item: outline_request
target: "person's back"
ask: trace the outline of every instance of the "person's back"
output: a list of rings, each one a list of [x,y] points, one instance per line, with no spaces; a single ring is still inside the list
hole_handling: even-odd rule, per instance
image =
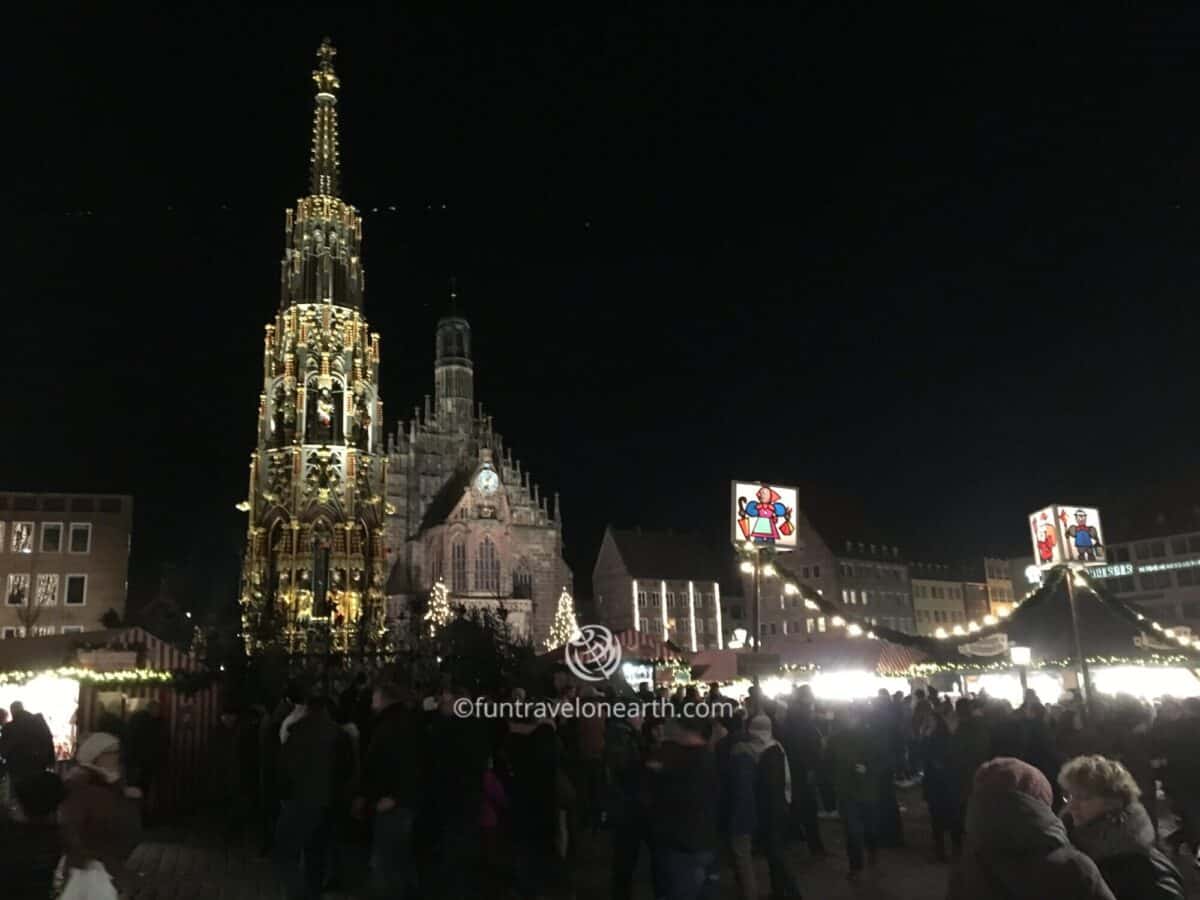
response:
[[[717,778],[714,754],[706,743],[688,744],[667,740],[660,749],[651,784],[651,817],[655,846],[686,852],[715,852],[717,845]]]
[[[948,900],[1115,900],[1095,864],[1085,854],[1071,846],[1063,822],[1052,811],[1053,792],[1047,779],[1035,768],[1017,759],[1000,757],[981,766],[975,776],[967,813],[965,850],[960,864],[951,876]]]
[[[311,809],[323,809],[329,805],[335,794],[334,780],[338,749],[343,732],[323,708],[318,712],[309,713],[297,721],[290,730],[287,742],[283,744],[280,753],[280,765],[284,786],[284,796],[292,803]]]
[[[62,781],[51,772],[42,772],[23,779],[13,786],[16,804],[14,818],[0,821],[0,883],[4,897],[23,898],[41,898],[50,896],[56,867],[62,854],[62,846],[56,813],[64,795]]]

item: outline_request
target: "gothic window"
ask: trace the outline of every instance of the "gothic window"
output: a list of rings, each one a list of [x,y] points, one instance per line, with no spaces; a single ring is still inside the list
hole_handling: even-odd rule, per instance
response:
[[[513,591],[512,595],[514,599],[532,599],[533,593],[533,582],[532,575],[526,566],[523,562],[513,574]]]
[[[467,557],[465,541],[459,538],[452,544],[452,591],[456,593],[462,593],[467,591]]]
[[[498,592],[500,567],[495,547],[490,538],[484,537],[479,546],[476,558],[475,573],[475,590],[480,591]]]

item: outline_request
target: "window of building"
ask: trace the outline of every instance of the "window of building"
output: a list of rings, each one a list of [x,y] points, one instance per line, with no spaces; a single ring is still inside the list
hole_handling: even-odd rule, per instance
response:
[[[87,576],[80,574],[66,575],[65,605],[74,606],[86,605],[86,594]]]
[[[1161,558],[1166,556],[1166,547],[1164,541],[1159,540],[1151,542],[1151,549],[1152,555],[1156,558]]]
[[[1172,580],[1170,572],[1152,572],[1139,574],[1139,578],[1141,590],[1157,590],[1172,587]]]
[[[811,635],[815,629],[815,619],[810,617],[806,619],[806,632]]]
[[[638,591],[638,603],[639,607],[645,608],[647,605],[647,592],[643,591]]]
[[[66,505],[64,498],[58,497],[48,497],[42,499],[42,507],[43,511],[47,511],[58,512],[65,511]]]
[[[83,625],[63,625],[61,631],[62,634],[74,634],[83,633],[84,629]]]
[[[801,577],[806,579],[810,577],[809,576],[810,571],[809,567],[806,566],[801,568]]]
[[[768,627],[767,623],[760,623],[760,634],[763,636],[767,635],[768,631]]]
[[[696,627],[697,634],[703,634],[705,629],[704,630],[705,620],[703,619],[697,619],[695,623]]]
[[[1200,602],[1191,602],[1183,603],[1181,609],[1182,617],[1188,619],[1200,619]]]
[[[1134,551],[1138,559],[1146,559],[1150,558],[1150,546],[1148,542],[1140,542],[1134,545]]]
[[[1124,576],[1118,579],[1116,589],[1119,592],[1129,593],[1135,591],[1135,582],[1134,577],[1130,575],[1131,576]]]
[[[41,552],[46,553],[56,553],[61,550],[63,526],[61,522],[48,522],[42,524],[41,547]]]
[[[95,503],[94,498],[88,497],[76,497],[71,499],[71,511],[76,512],[92,512],[95,508]]]
[[[11,526],[11,542],[10,547],[12,552],[28,554],[32,553],[33,547],[34,526],[32,522],[13,522]]]
[[[1185,536],[1179,536],[1171,539],[1171,550],[1174,555],[1185,555],[1187,552],[1187,540]]]
[[[674,591],[670,591],[666,592],[667,607],[674,608],[676,603],[676,595]]]
[[[55,634],[55,627],[51,625],[41,626],[34,625],[32,629],[32,636],[51,636]]]
[[[451,560],[452,590],[457,593],[463,593],[468,590],[467,581],[467,551],[465,540],[460,538],[453,543],[451,549]]]
[[[1192,586],[1196,583],[1195,579],[1198,574],[1196,570],[1190,569],[1181,569],[1176,574],[1177,583],[1181,587],[1187,587]]]
[[[853,605],[857,605],[857,592],[854,590],[849,590],[849,603]]]
[[[513,573],[513,597],[520,599],[532,599],[533,595],[533,580],[532,575],[523,564]]]
[[[91,536],[92,527],[90,523],[76,523],[72,522],[70,528],[70,535],[69,552],[73,554],[86,554],[90,552]]]
[[[823,633],[826,631],[826,621],[825,617],[821,616],[817,618],[817,628],[818,632]]]
[[[1200,553],[1200,535],[1190,535],[1188,538],[1188,547],[1189,553]]]
[[[3,551],[5,546],[4,541],[5,527],[6,523],[0,520],[0,552]]]
[[[660,594],[657,592],[651,592],[649,596],[650,601],[650,605],[657,608],[660,604]]]
[[[774,635],[777,634],[777,627],[775,623],[770,623],[770,634]]]
[[[15,626],[5,626],[0,633],[2,635],[2,639],[12,639],[20,637],[23,635],[23,629]]]
[[[122,502],[120,498],[104,498],[99,501],[99,511],[103,513],[119,513],[122,509]]]
[[[862,605],[869,605],[869,593],[865,589],[862,593]]]
[[[495,546],[491,539],[485,536],[480,543],[477,551],[475,571],[475,587],[477,591],[499,592],[500,572],[500,565]]]
[[[23,495],[14,498],[13,509],[20,511],[30,511],[37,509],[37,498],[33,496]]]
[[[1111,558],[1113,562],[1126,562],[1130,561],[1130,552],[1128,547],[1119,546],[1117,547],[1111,548]]]
[[[9,574],[7,582],[6,605],[11,606],[25,606],[28,600],[30,577],[28,573]]]
[[[36,583],[35,604],[40,607],[57,605],[59,590],[59,574],[38,574]]]

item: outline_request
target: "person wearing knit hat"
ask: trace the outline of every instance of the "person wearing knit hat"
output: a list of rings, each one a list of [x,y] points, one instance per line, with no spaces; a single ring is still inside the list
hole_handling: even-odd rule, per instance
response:
[[[1057,900],[1116,900],[1093,861],[1070,844],[1063,822],[1052,812],[1053,789],[1043,773],[1016,758],[1000,757],[980,765],[975,774],[967,811],[965,852],[950,881],[949,900],[1040,900],[1053,897]]]

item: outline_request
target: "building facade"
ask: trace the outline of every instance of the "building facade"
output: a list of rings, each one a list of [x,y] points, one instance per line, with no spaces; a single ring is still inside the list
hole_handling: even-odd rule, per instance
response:
[[[247,500],[240,506],[249,516],[241,589],[244,640],[251,651],[278,644],[291,651],[321,648],[341,650],[374,646],[384,634],[386,465],[379,391],[380,338],[370,330],[363,309],[362,220],[357,210],[341,199],[337,102],[340,83],[333,66],[335,50],[326,39],[317,53],[309,194],[286,212],[280,298],[274,321],[265,328],[262,391],[258,402],[257,446],[251,457]]]
[[[132,497],[125,495],[100,495],[11,493],[0,495],[0,582],[4,585],[5,599],[0,611],[0,637],[11,638],[91,631],[107,627],[100,620],[111,610],[124,619],[132,525]]]
[[[1004,559],[984,557],[984,567],[989,607],[988,612],[994,615],[1001,616],[1010,614],[1018,601],[1016,590],[1008,560]]]
[[[806,586],[826,597],[839,599],[850,611],[874,624],[916,634],[909,567],[898,546],[891,543],[862,541],[845,538],[825,538],[804,510],[795,510],[796,547],[794,551],[780,554],[780,562]],[[766,650],[785,648],[789,641],[844,637],[845,632],[833,627],[827,616],[806,604],[801,596],[786,593],[779,578],[760,578],[759,597],[759,639]],[[742,577],[742,593],[750,607],[754,601],[753,575],[747,574]],[[747,610],[747,619],[753,621],[753,610]]]
[[[1091,577],[1101,579],[1105,587],[1125,600],[1134,604],[1164,624],[1190,627],[1193,633],[1200,633],[1200,529],[1186,532],[1164,534],[1108,544],[1107,564],[1089,569]]]
[[[721,593],[722,565],[695,539],[686,535],[610,528],[606,530],[593,571],[592,584],[595,609],[599,621],[615,632],[633,629],[673,643],[684,650],[723,649],[734,625],[740,621],[740,616],[729,617],[723,609],[729,599]]]
[[[955,626],[965,627],[969,618],[966,607],[967,585],[949,565],[932,563],[912,563],[911,568],[912,596],[917,632],[922,635],[933,636],[939,628],[951,633]]]

